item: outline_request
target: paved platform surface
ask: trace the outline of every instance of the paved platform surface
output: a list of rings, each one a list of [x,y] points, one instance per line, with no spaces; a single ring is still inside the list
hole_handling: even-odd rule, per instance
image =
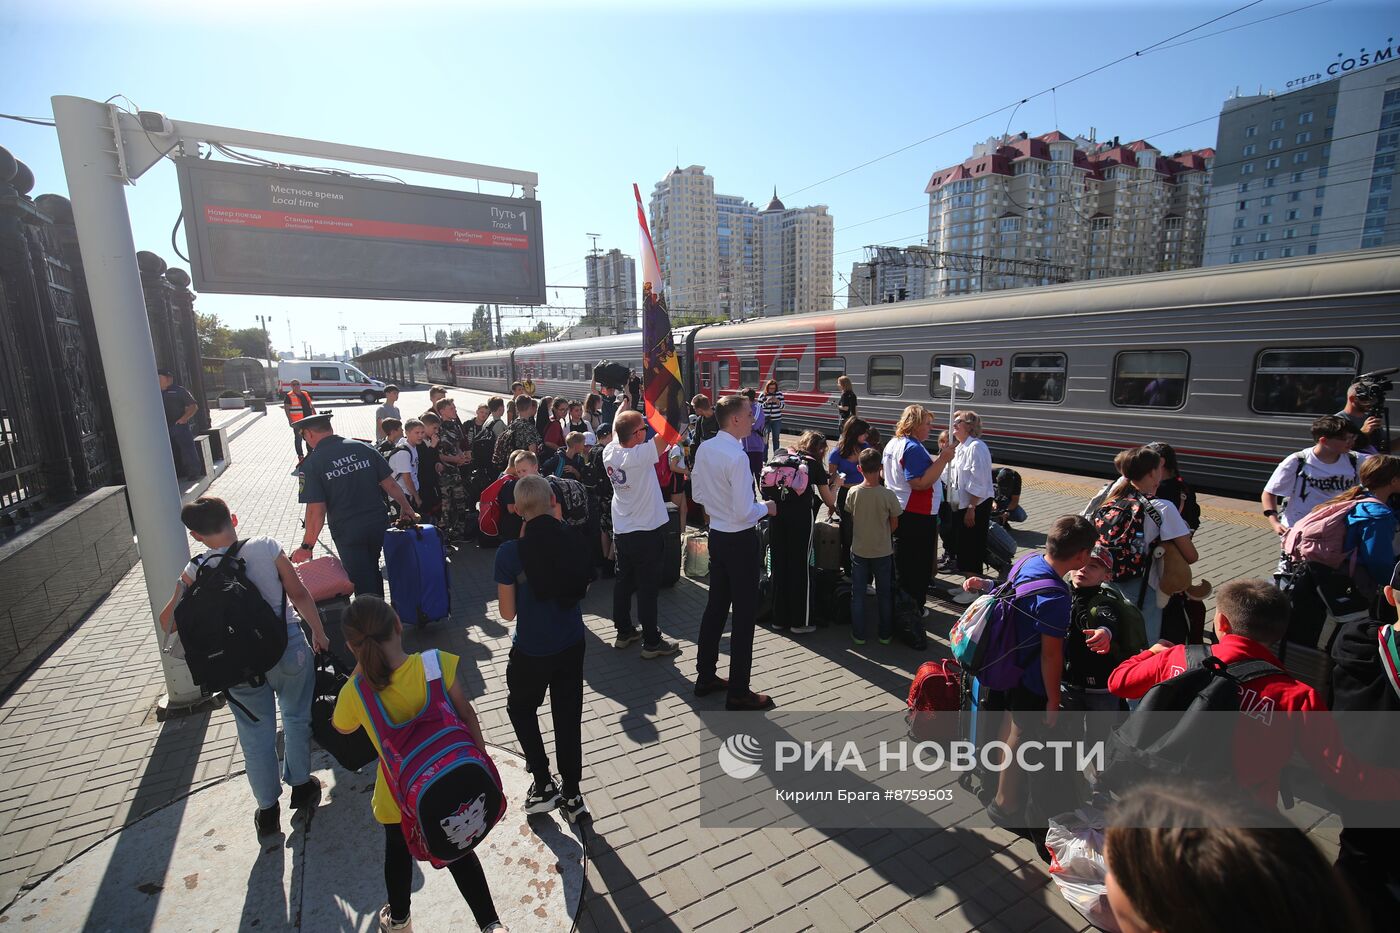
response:
[[[585,794],[595,815],[579,929],[732,930],[1080,930],[1086,925],[1054,890],[1030,844],[1001,830],[754,830],[721,832],[676,819],[697,798],[696,711],[722,708],[718,699],[692,697],[695,643],[707,588],[685,578],[662,596],[662,629],[684,646],[678,659],[650,661],[611,648],[610,583],[596,584],[586,601]],[[153,707],[162,687],[139,566],[0,707],[0,904],[128,823],[190,791],[236,774],[242,766],[231,715],[221,709],[158,724]],[[928,624],[936,639],[924,655],[896,645],[854,648],[843,628],[795,637],[760,628],[755,641],[754,685],[787,709],[901,710],[912,673],[925,657],[941,655],[955,607],[933,599]],[[505,709],[504,673],[509,631],[495,615],[490,552],[467,548],[453,557],[453,618],[410,635],[409,649],[437,646],[462,655],[461,676],[479,711],[489,742],[518,751]],[[239,513],[241,532],[270,534],[292,547],[299,540],[292,439],[284,420],[271,412],[248,426],[234,446],[234,466],[211,487]],[[1252,503],[1211,497],[1206,503],[1198,572],[1218,584],[1234,576],[1268,574],[1277,548]],[[1028,522],[1014,533],[1022,547],[1039,547],[1052,518],[1079,509],[1101,480],[1023,470]],[[332,402],[339,432],[370,437],[372,407]],[[1304,803],[1290,813],[1333,853],[1336,821]],[[201,880],[241,905],[248,886],[245,874]],[[407,413],[426,405],[426,392],[405,392],[399,406]],[[377,906],[383,891],[355,892],[353,904]],[[137,889],[111,889],[114,898],[149,898]],[[378,843],[356,856],[378,865]],[[456,389],[458,400],[473,403],[482,396]],[[243,786],[239,776],[225,786],[236,797]],[[255,846],[250,826],[239,845]],[[20,920],[12,908],[0,920]]]

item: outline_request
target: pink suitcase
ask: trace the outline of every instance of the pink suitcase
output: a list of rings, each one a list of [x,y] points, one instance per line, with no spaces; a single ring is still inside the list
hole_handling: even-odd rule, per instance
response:
[[[323,556],[295,566],[297,574],[310,593],[313,599],[317,603],[354,594],[354,587],[351,581],[338,558],[334,556]]]

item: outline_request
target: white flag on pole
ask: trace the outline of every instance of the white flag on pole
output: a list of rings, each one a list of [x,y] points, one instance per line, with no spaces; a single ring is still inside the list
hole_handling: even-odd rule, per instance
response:
[[[939,370],[939,384],[944,387],[970,393],[974,391],[975,370],[942,364]]]

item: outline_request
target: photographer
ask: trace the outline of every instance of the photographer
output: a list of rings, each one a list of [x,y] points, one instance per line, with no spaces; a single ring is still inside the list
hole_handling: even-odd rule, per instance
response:
[[[1393,387],[1393,383],[1384,377],[1395,370],[1384,370],[1364,374],[1348,388],[1345,408],[1336,413],[1353,425],[1359,432],[1354,448],[1359,454],[1389,453],[1389,440],[1383,415],[1386,391]]]

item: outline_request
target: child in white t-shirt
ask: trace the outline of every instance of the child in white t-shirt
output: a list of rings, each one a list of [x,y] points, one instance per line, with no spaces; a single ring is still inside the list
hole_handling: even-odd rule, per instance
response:
[[[418,446],[423,440],[425,433],[425,425],[419,419],[411,419],[404,424],[404,436],[388,457],[388,461],[394,479],[415,509],[421,504],[419,474],[419,457]]]
[[[1357,484],[1359,456],[1350,450],[1351,437],[1356,434],[1355,428],[1341,416],[1327,415],[1317,418],[1312,425],[1313,447],[1289,455],[1274,470],[1261,495],[1261,504],[1272,529],[1281,536],[1315,507]]]
[[[314,650],[321,653],[329,648],[315,602],[276,541],[268,537],[256,537],[243,541],[236,556],[244,561],[246,576],[273,610],[283,612],[287,626],[287,646],[280,661],[265,673],[265,681],[257,686],[241,685],[226,691],[237,704],[230,704],[245,762],[246,773],[256,801],[255,828],[259,837],[280,832],[280,791],[284,782],[292,787],[291,809],[315,808],[321,798],[320,782],[310,774],[311,705],[315,681],[315,664],[305,636],[291,610],[294,606],[311,631]],[[160,614],[160,623],[167,633],[175,631],[174,609],[203,563],[222,560],[227,551],[239,543],[235,530],[238,521],[221,498],[203,497],[183,507],[180,518],[195,539],[210,549],[187,565],[175,593]],[[280,776],[278,770],[276,713],[280,708],[284,735],[284,755]]]

